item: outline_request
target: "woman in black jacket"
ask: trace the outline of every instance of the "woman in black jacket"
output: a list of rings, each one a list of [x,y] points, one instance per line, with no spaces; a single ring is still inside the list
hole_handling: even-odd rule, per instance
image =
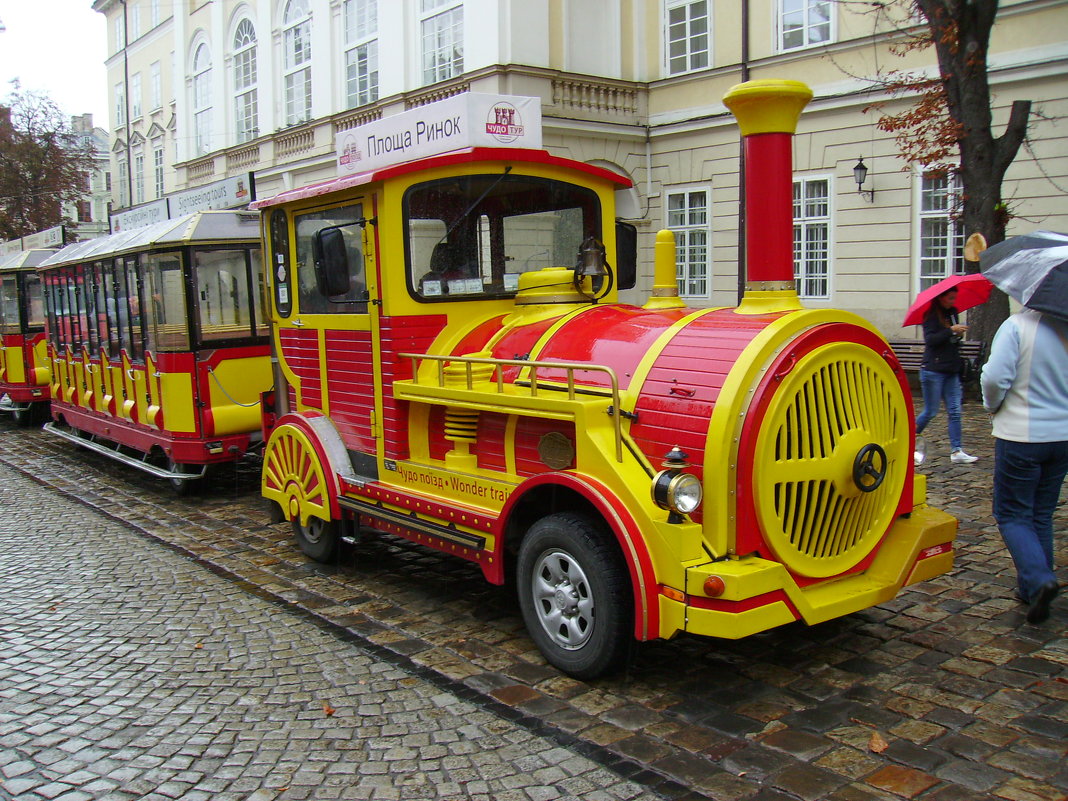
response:
[[[925,349],[920,375],[924,406],[916,421],[916,433],[918,437],[937,412],[941,403],[945,402],[948,418],[948,430],[951,446],[951,462],[956,463],[973,463],[978,458],[967,454],[962,447],[961,405],[962,395],[961,369],[963,365],[959,345],[969,327],[960,323],[956,307],[957,289],[950,289],[937,296],[931,303],[923,322]],[[915,460],[917,465],[923,460],[918,453]]]

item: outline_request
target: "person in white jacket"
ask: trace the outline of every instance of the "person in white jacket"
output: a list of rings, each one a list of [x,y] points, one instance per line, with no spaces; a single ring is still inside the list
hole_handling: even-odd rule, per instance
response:
[[[1027,308],[1005,320],[992,341],[990,356],[980,375],[984,406],[994,415],[995,457],[993,511],[1000,533],[1014,561],[1018,577],[1017,595],[1028,604],[1027,621],[1036,624],[1047,619],[1059,586],[1054,570],[1053,545],[1053,517],[1068,468],[1068,322]]]

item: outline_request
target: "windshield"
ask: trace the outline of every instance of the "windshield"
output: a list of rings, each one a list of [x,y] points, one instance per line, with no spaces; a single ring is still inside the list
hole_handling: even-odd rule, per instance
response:
[[[549,267],[574,267],[581,242],[588,236],[601,237],[600,205],[595,191],[563,182],[501,173],[493,175],[460,176],[416,185],[407,191],[403,204],[407,231],[406,250],[410,290],[415,297],[424,300],[477,299],[507,296],[516,293],[520,274]]]

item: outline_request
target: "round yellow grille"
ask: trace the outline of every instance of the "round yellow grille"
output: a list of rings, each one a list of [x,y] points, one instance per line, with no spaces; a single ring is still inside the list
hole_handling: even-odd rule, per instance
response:
[[[833,576],[850,570],[871,552],[894,518],[907,473],[910,440],[909,419],[904,397],[893,371],[877,353],[859,344],[841,342],[825,345],[803,356],[781,382],[760,425],[755,454],[753,484],[757,516],[766,542],[784,565],[797,574],[815,578]]]

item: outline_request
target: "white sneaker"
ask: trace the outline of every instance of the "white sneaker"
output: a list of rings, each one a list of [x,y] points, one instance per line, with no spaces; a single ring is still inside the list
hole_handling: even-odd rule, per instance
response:
[[[961,449],[953,451],[950,458],[952,463],[962,464],[973,463],[977,461],[978,457],[970,455],[965,452]]]
[[[924,460],[924,455],[917,451],[914,451],[914,467],[920,467]]]

